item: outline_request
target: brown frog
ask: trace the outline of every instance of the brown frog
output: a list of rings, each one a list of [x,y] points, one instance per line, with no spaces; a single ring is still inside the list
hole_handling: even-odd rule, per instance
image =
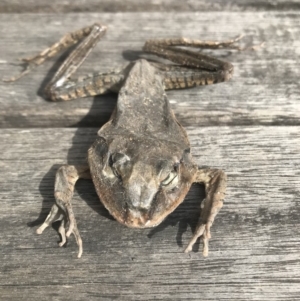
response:
[[[11,78],[10,82],[16,80],[63,49],[77,43],[76,47],[59,69],[45,90],[47,97],[53,100],[67,100],[114,91],[119,93],[117,105],[110,119],[98,132],[98,137],[88,151],[88,165],[76,166],[64,165],[57,171],[55,183],[55,203],[45,221],[37,230],[38,234],[55,221],[61,221],[59,229],[62,239],[60,246],[64,245],[67,239],[73,232],[79,248],[78,259],[82,254],[82,242],[77,226],[71,203],[75,184],[79,178],[91,178],[101,201],[115,219],[128,227],[137,228],[153,227],[161,223],[184,199],[193,182],[205,183],[206,198],[201,204],[200,218],[195,232],[184,252],[189,252],[199,236],[203,239],[203,255],[208,256],[208,241],[210,237],[210,229],[217,214],[222,206],[226,187],[226,175],[222,170],[212,169],[199,169],[191,157],[189,140],[185,131],[173,114],[164,90],[184,88],[215,83],[229,80],[233,72],[233,65],[201,53],[177,47],[181,46],[214,49],[221,48],[240,49],[235,43],[240,38],[222,42],[190,40],[184,38],[146,41],[143,51],[158,55],[174,63],[167,64],[140,59],[110,73],[92,75],[79,80],[71,80],[70,76],[74,73],[106,31],[106,26],[96,24],[66,35],[58,42],[36,56],[24,60],[27,64],[26,70],[16,77]]]

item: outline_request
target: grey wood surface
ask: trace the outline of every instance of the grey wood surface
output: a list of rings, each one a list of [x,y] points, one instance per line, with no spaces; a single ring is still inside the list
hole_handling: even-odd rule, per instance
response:
[[[140,51],[145,39],[183,36],[204,39],[228,39],[242,33],[246,35],[245,43],[266,43],[265,47],[256,52],[250,51],[234,53],[224,51],[219,55],[235,65],[235,73],[231,81],[225,84],[206,86],[195,89],[167,92],[175,112],[183,125],[205,126],[212,125],[300,125],[299,83],[296,79],[300,77],[299,60],[300,44],[296,41],[300,40],[299,12],[242,12],[238,13],[232,12],[198,13],[123,13],[67,14],[63,16],[52,14],[11,14],[1,15],[0,22],[1,55],[0,74],[9,77],[21,71],[20,67],[12,64],[18,63],[17,58],[35,54],[54,43],[65,33],[98,21],[108,25],[108,32],[79,71],[80,75],[95,71],[107,71],[131,59],[137,58],[136,52]],[[116,96],[112,95],[82,99],[65,103],[48,103],[42,97],[42,88],[51,77],[55,64],[52,60],[17,82],[10,84],[0,83],[0,126],[5,127],[99,126],[108,119],[116,102]]]
[[[299,278],[300,264],[299,196],[300,192],[300,155],[299,151],[300,139],[299,127],[238,127],[224,127],[186,128],[191,140],[193,154],[199,164],[224,169],[228,175],[228,191],[225,203],[213,226],[209,258],[203,259],[198,244],[190,254],[183,254],[183,247],[187,244],[198,217],[200,201],[203,197],[203,187],[195,185],[182,205],[157,228],[138,230],[126,228],[110,218],[100,203],[91,183],[86,180],[80,181],[74,199],[74,209],[84,243],[84,252],[81,259],[76,259],[77,247],[72,236],[66,248],[58,248],[59,235],[51,226],[40,236],[35,234],[38,216],[45,217],[54,201],[53,194],[54,170],[62,163],[81,163],[85,158],[85,152],[95,137],[98,128],[74,129],[4,129],[0,130],[1,178],[1,208],[0,212],[1,234],[0,244],[1,252],[0,295],[2,300],[199,300],[297,300],[300,292]]]
[[[55,42],[65,33],[98,21],[108,25],[108,32],[79,71],[80,75],[94,71],[106,71],[128,60],[136,59],[145,39],[184,36],[203,39],[226,39],[244,33],[246,44],[266,42],[265,47],[256,52],[218,52],[221,58],[231,61],[236,69],[231,82],[188,90],[167,91],[172,107],[181,123],[187,127],[193,149],[193,154],[199,165],[224,169],[228,175],[228,191],[224,205],[213,226],[209,258],[202,258],[201,245],[197,244],[190,254],[182,253],[195,227],[199,213],[199,206],[204,197],[203,186],[194,185],[186,199],[161,225],[152,229],[135,230],[126,228],[112,219],[101,204],[90,181],[82,180],[77,185],[73,204],[84,244],[84,253],[80,260],[76,259],[77,249],[73,236],[64,248],[58,248],[59,235],[56,227],[47,229],[40,237],[34,232],[48,213],[54,201],[53,188],[55,171],[63,163],[75,164],[83,161],[99,127],[109,118],[117,99],[114,94],[62,103],[51,103],[42,98],[42,88],[49,79],[65,55],[59,56],[14,84],[0,83],[0,226],[0,300],[224,300],[299,300],[300,286],[300,232],[299,228],[300,176],[300,153],[299,56],[300,52],[299,1],[269,0],[195,1],[156,0],[144,1],[99,1],[93,0],[39,1],[1,0],[0,8],[0,77],[8,77],[21,71],[16,58],[32,55]]]
[[[226,10],[235,11],[257,11],[274,10],[278,11],[283,10],[294,10],[300,8],[300,4],[298,0],[229,0],[216,0],[212,1],[202,0],[190,0],[186,1],[170,0],[151,0],[147,1],[139,0],[112,0],[100,0],[102,1],[94,0],[67,0],[63,1],[55,0],[51,1],[43,0],[28,0],[24,1],[20,0],[2,0],[0,4],[0,13],[59,13],[82,12],[137,12],[135,11],[142,12],[144,11],[149,12],[157,11],[166,12],[175,11],[173,12],[192,11],[222,11]]]

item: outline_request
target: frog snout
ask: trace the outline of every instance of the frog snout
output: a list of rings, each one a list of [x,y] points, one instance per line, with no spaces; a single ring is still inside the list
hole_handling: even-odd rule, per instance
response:
[[[139,185],[139,183],[133,183],[129,186],[127,191],[128,203],[129,206],[134,208],[135,209],[150,209],[153,199],[154,199],[157,192],[157,188],[155,184],[156,183],[150,181],[150,182]]]

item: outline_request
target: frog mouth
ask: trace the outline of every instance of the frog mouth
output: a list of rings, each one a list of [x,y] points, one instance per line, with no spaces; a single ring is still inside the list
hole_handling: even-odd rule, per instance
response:
[[[129,227],[134,228],[146,228],[151,226],[151,218],[148,213],[136,208],[127,208],[124,221],[124,224]]]

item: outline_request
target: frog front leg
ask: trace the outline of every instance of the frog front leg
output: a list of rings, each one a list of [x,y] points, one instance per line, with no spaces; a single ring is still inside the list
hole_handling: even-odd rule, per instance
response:
[[[202,236],[203,240],[203,256],[208,256],[208,242],[211,237],[210,230],[216,216],[223,205],[223,200],[225,196],[227,178],[225,173],[221,170],[215,169],[198,169],[198,170],[195,176],[194,182],[200,183],[204,183],[205,187],[206,197],[203,201],[201,205],[201,212],[199,221],[194,234],[188,245],[185,250],[186,253],[192,250],[193,245],[194,245],[198,238]]]
[[[79,249],[77,258],[80,258],[83,252],[82,245],[82,240],[79,233],[76,222],[75,216],[72,208],[71,201],[73,195],[75,184],[79,178],[91,179],[89,168],[88,166],[80,166],[64,165],[58,169],[57,173],[56,173],[54,194],[55,196],[55,203],[52,207],[51,210],[43,224],[36,230],[37,234],[41,234],[48,226],[57,221],[62,221],[58,230],[62,237],[62,240],[59,246],[63,246],[66,242],[66,238],[70,236],[73,232]],[[68,223],[68,228],[66,233],[66,227]]]

